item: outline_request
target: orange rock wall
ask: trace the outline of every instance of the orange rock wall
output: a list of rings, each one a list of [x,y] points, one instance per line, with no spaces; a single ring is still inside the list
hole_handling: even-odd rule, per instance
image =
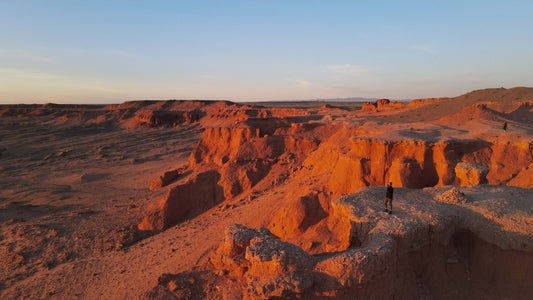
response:
[[[533,164],[533,144],[526,142],[512,143],[490,142],[479,140],[448,140],[435,142],[418,140],[386,140],[375,138],[355,138],[356,127],[344,124],[333,125],[325,123],[289,123],[285,120],[278,120],[274,129],[269,120],[256,119],[256,125],[264,121],[269,123],[269,129],[250,127],[227,128],[223,127],[205,129],[201,139],[190,156],[190,168],[196,172],[215,170],[218,177],[204,182],[200,180],[173,188],[166,198],[168,208],[175,201],[182,203],[170,212],[173,222],[164,217],[164,228],[187,215],[178,211],[198,200],[180,199],[191,197],[187,191],[216,189],[222,195],[220,199],[202,200],[200,204],[191,204],[191,208],[202,207],[202,210],[254,188],[259,182],[264,182],[263,189],[286,181],[294,180],[294,196],[275,218],[279,222],[272,222],[270,228],[277,234],[286,238],[296,237],[328,215],[328,200],[357,191],[360,187],[384,185],[391,181],[395,187],[419,188],[448,185],[466,185],[473,181],[456,176],[456,167],[459,162],[476,163],[489,168],[487,178],[488,184],[511,184],[521,186],[531,186],[530,169],[522,167]],[[322,193],[320,199],[310,193],[310,187]],[[350,238],[343,237],[338,239],[347,242]],[[178,197],[171,196],[183,190]],[[153,220],[154,225],[162,222]],[[281,220],[289,218],[290,222]],[[170,210],[162,208],[162,212]]]
[[[262,134],[259,128],[209,128],[205,130],[201,140],[191,155],[190,163],[194,168],[206,165],[219,169],[221,174],[221,184],[224,188],[226,198],[230,198],[252,187],[264,178],[275,164],[279,164],[283,157],[291,155],[296,158],[285,168],[300,169],[292,175],[295,179],[305,177],[324,181],[317,183],[317,188],[321,188],[333,198],[345,194],[354,192],[361,187],[383,185],[389,182],[398,187],[418,188],[456,184],[461,186],[461,181],[455,175],[455,166],[462,161],[478,163],[490,169],[487,178],[489,184],[504,184],[509,183],[520,186],[528,186],[530,179],[524,175],[529,171],[523,167],[533,163],[532,144],[527,142],[515,143],[490,142],[479,140],[452,140],[432,142],[419,140],[386,140],[354,137],[355,133],[354,127],[310,124],[303,123],[280,127],[275,130],[273,135]],[[523,175],[512,181],[521,171]]]
[[[314,176],[325,173],[329,173],[328,190],[338,195],[354,192],[360,187],[382,185],[392,181],[394,186],[416,188],[460,184],[457,180],[455,174],[455,166],[461,161],[478,163],[490,169],[487,178],[489,184],[505,184],[520,172],[525,172],[523,166],[527,166],[533,162],[532,143],[492,143],[481,141],[449,141],[429,142],[416,140],[398,141],[388,141],[376,139],[363,139],[355,138],[350,140],[349,150],[343,151],[324,142],[304,163]]]
[[[165,197],[161,199],[157,210],[147,215],[138,227],[142,230],[162,230],[181,221],[195,216],[209,209],[224,200],[224,189],[217,183],[220,178],[220,174],[214,170],[210,170],[205,172],[195,175],[184,184],[171,188]]]

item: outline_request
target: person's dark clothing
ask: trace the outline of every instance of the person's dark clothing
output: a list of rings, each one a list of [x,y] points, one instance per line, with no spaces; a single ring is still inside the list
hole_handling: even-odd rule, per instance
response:
[[[389,213],[392,212],[392,205],[393,193],[393,189],[392,185],[389,184],[387,187],[385,201],[385,211],[389,211]],[[390,206],[390,210],[389,208]]]
[[[390,184],[389,186],[388,184],[386,192],[386,197],[392,199],[393,197],[393,188]]]
[[[508,126],[507,122],[505,122],[503,126],[503,130],[506,131]]]

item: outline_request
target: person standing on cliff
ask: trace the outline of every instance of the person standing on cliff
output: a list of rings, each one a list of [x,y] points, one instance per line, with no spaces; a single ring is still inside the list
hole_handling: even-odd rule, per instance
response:
[[[392,207],[393,191],[392,182],[390,182],[387,186],[386,192],[385,203],[385,207],[384,212],[389,212],[387,213],[392,214]],[[390,209],[387,208],[390,207]]]
[[[505,131],[506,131],[508,126],[507,122],[504,122],[503,129]]]

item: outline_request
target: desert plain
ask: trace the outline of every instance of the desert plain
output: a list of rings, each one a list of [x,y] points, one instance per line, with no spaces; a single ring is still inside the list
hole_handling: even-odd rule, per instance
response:
[[[227,101],[174,100],[162,101],[133,101],[112,105],[0,105],[0,299],[461,299],[532,299],[533,293],[533,88],[520,87],[477,90],[457,97],[420,99],[404,103],[383,99],[370,103],[335,103],[316,101],[288,103],[235,103]],[[384,213],[385,185],[391,181],[394,187],[393,214]]]

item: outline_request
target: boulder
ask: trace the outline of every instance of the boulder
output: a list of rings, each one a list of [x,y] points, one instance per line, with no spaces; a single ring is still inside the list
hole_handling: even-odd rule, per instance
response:
[[[250,240],[250,244],[246,249],[245,258],[250,264],[249,274],[254,274],[258,276],[265,274],[276,274],[294,272],[302,272],[309,271],[313,266],[313,261],[312,256],[307,253],[298,246],[276,239],[271,236],[259,236]]]
[[[454,187],[452,187],[452,188],[444,192],[436,197],[437,200],[443,202],[450,204],[465,204],[470,201],[469,200],[465,195],[464,193],[460,192],[458,188]]]
[[[56,156],[61,157],[63,157],[67,155],[70,151],[71,150],[65,150],[58,152],[56,155]]]
[[[268,299],[279,297],[295,296],[304,292],[312,287],[313,281],[312,271],[316,262],[314,258],[296,245],[281,241],[271,234],[267,228],[252,229],[238,224],[232,224],[226,231],[224,240],[210,258],[212,265],[219,270],[223,270],[240,280],[245,282],[245,287],[243,293],[255,299]]]
[[[224,239],[215,252],[212,254],[210,259],[212,264],[218,269],[227,271],[232,274],[243,275],[248,268],[248,263],[244,257],[247,248],[250,244],[251,240],[257,237],[264,237],[271,236],[271,233],[266,228],[252,229],[239,224],[233,224],[226,228]]]

